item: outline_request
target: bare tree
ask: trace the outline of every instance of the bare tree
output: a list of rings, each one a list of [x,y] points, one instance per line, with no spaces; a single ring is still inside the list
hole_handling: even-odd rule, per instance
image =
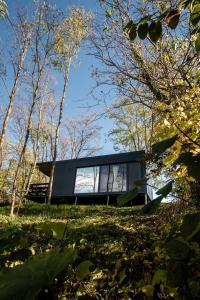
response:
[[[28,115],[26,131],[23,146],[21,152],[13,181],[12,196],[11,215],[15,214],[14,213],[16,198],[17,180],[21,165],[23,161],[30,135],[31,129],[31,123],[36,104],[39,102],[42,97],[42,91],[43,85],[47,77],[47,69],[52,50],[53,50],[54,41],[53,41],[58,19],[58,12],[54,8],[50,6],[45,3],[43,3],[37,7],[35,23],[34,31],[32,40],[33,62],[32,68],[30,76],[31,80],[31,90],[32,97],[31,101]]]
[[[36,164],[40,157],[41,148],[50,146],[51,149],[51,134],[49,133],[53,127],[52,120],[52,116],[50,116],[50,121],[52,122],[48,122],[48,118],[49,112],[52,109],[55,115],[55,100],[53,95],[51,91],[49,92],[48,93],[49,87],[48,82],[47,85],[45,89],[44,90],[44,94],[45,92],[44,98],[41,98],[37,105],[35,112],[36,117],[33,125],[33,118],[32,118],[31,139],[32,146],[33,158],[28,175],[24,184],[23,190],[26,196],[27,192],[28,194],[29,187],[32,181],[36,167]],[[47,128],[47,123],[48,123],[48,127]],[[43,154],[44,150],[42,150]]]
[[[96,124],[96,114],[92,114],[88,116],[79,115],[73,118],[68,120],[63,124],[62,129],[59,146],[60,158],[61,160],[66,159],[76,159],[81,157],[85,157],[92,156],[102,149],[102,148],[99,142],[100,138],[100,132],[102,128]]]
[[[26,56],[27,52],[30,42],[32,31],[32,25],[27,19],[24,13],[18,13],[17,18],[17,23],[12,23],[12,21],[7,17],[8,26],[10,26],[12,30],[12,36],[16,38],[14,38],[14,44],[12,50],[10,61],[13,71],[13,81],[10,90],[3,75],[1,78],[8,94],[8,104],[3,118],[1,131],[0,136],[0,169],[2,162],[2,152],[3,140],[8,126],[9,118],[13,108],[14,101],[19,83],[21,74],[23,70],[23,66]]]
[[[57,33],[55,37],[55,46],[56,58],[54,61],[54,65],[59,67],[62,73],[63,79],[63,88],[61,97],[60,101],[59,114],[55,135],[54,145],[53,158],[48,189],[48,198],[47,203],[49,207],[51,203],[52,193],[53,181],[57,156],[57,152],[59,137],[59,133],[63,115],[63,111],[65,98],[69,77],[69,73],[72,60],[77,54],[81,44],[84,39],[88,36],[90,28],[91,14],[84,11],[84,10],[77,8],[72,8],[69,18],[64,18],[62,25],[58,29]]]
[[[190,37],[190,31],[183,19],[179,31],[180,29],[179,39],[176,38],[176,34],[172,32],[166,25],[165,28],[165,33],[155,45],[149,38],[144,41],[137,38],[132,42],[124,29],[128,21],[133,18],[136,22],[147,15],[151,15],[152,10],[157,15],[162,10],[162,6],[171,5],[171,1],[165,1],[165,3],[158,1],[133,2],[128,0],[122,1],[115,0],[109,1],[102,1],[104,10],[111,10],[112,14],[102,20],[102,26],[98,26],[92,40],[94,48],[93,55],[103,63],[104,68],[94,70],[93,75],[97,82],[98,86],[104,84],[115,87],[118,97],[129,99],[134,104],[140,103],[155,111],[154,118],[162,120],[162,112],[166,112],[166,108],[162,110],[158,103],[169,105],[181,97],[187,90],[191,89],[194,78],[198,78],[198,68],[199,60],[198,55],[194,53],[194,47]]]
[[[171,150],[168,162],[168,174],[172,174],[172,165],[177,159],[180,154],[184,154],[187,149],[191,158],[195,152],[199,153],[200,146],[199,129],[198,115],[194,113],[199,111],[198,107],[199,99],[198,95],[199,77],[199,56],[195,48],[194,40],[198,35],[194,36],[194,31],[190,22],[190,12],[185,9],[181,15],[180,21],[176,30],[172,30],[166,24],[165,20],[162,19],[162,31],[157,42],[153,42],[150,36],[150,27],[167,8],[170,12],[174,7],[178,7],[178,0],[172,1],[168,0],[164,1],[150,0],[145,1],[113,0],[106,0],[101,2],[105,11],[109,12],[108,16],[103,20],[102,25],[97,27],[97,33],[93,38],[94,52],[94,56],[102,62],[104,66],[101,70],[94,70],[93,74],[97,81],[98,85],[105,84],[115,87],[115,90],[119,97],[129,99],[134,105],[140,103],[151,110],[155,124],[153,135],[154,141],[159,141],[171,137],[176,137],[176,142],[173,149],[180,149],[176,151]],[[131,20],[138,30],[138,24],[143,17],[148,28],[146,40],[139,39],[137,35],[132,34],[125,29],[127,24]],[[186,178],[186,173],[190,171],[184,166],[180,171],[182,183]],[[157,163],[160,170],[160,165],[167,163],[167,159]],[[192,117],[196,118],[196,122],[191,121]],[[188,104],[193,98],[191,106]],[[199,191],[199,179],[197,190]],[[195,175],[194,178],[200,178]],[[180,176],[176,173],[176,177]],[[148,15],[150,19],[146,18]]]

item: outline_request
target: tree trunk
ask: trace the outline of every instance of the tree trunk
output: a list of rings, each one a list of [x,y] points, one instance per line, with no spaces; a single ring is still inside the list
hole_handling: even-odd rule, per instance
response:
[[[12,111],[14,100],[16,94],[18,83],[24,60],[26,55],[27,49],[26,45],[25,47],[22,48],[22,52],[20,54],[17,67],[17,71],[15,77],[12,89],[9,96],[9,102],[6,111],[3,121],[2,127],[0,135],[0,168],[1,170],[2,160],[2,149],[4,137],[5,136],[8,125],[9,118]]]
[[[18,163],[13,182],[12,193],[12,201],[10,214],[11,216],[14,215],[15,204],[16,202],[16,197],[17,181],[21,165],[23,161],[24,156],[26,151],[26,149],[30,134],[31,120],[34,109],[35,103],[37,102],[33,101],[29,114],[29,118],[28,118],[26,134],[23,146]]]
[[[42,73],[42,68],[40,68],[39,70],[37,81],[34,89],[34,83],[33,86],[33,95],[32,104],[29,113],[29,117],[28,117],[26,133],[25,138],[20,156],[17,167],[13,182],[12,193],[12,197],[11,195],[12,201],[10,215],[13,216],[14,214],[15,205],[16,201],[16,192],[18,175],[20,170],[21,165],[23,161],[26,150],[26,149],[30,134],[31,124],[32,115],[34,111],[35,105],[37,101],[37,93],[39,88],[39,84],[41,79]]]
[[[17,213],[18,215],[22,202],[22,197],[26,196],[29,190],[29,189],[36,166],[37,161],[38,157],[39,149],[39,135],[41,126],[42,112],[42,108],[41,106],[39,113],[39,119],[37,129],[37,136],[36,145],[34,153],[34,160],[31,166],[28,176],[27,180],[24,181],[23,190],[22,192],[24,196],[20,197],[20,201],[18,206]]]
[[[63,114],[64,102],[66,93],[67,85],[69,77],[70,61],[70,59],[66,67],[64,77],[64,82],[62,95],[60,103],[59,117],[57,127],[56,126],[55,138],[54,147],[52,164],[49,182],[47,196],[47,204],[49,208],[51,204],[52,193],[53,183],[54,177],[55,167],[57,156],[57,148],[59,139],[59,135],[60,127],[62,119]]]

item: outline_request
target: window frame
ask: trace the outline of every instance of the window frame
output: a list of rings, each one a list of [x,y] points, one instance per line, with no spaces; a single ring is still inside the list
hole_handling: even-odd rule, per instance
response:
[[[78,169],[94,168],[99,168],[98,177],[100,173],[100,166],[98,165],[94,165],[92,166],[82,167],[78,167],[76,168],[75,177],[73,190],[73,194],[77,195],[79,194],[83,195],[81,194],[95,194],[99,193],[99,179],[98,181],[97,191],[98,190],[97,192],[75,192],[76,184],[77,173]]]
[[[96,195],[115,194],[119,194],[126,193],[128,190],[128,180],[129,182],[128,176],[128,163],[126,162],[122,162],[118,163],[102,164],[87,166],[76,167],[75,177],[73,190],[73,194],[78,195]],[[108,176],[108,180],[109,182],[110,170],[110,166],[113,165],[122,165],[122,164],[126,166],[126,190],[124,191],[108,191],[108,185],[107,187],[107,191],[105,192],[100,192],[100,185],[101,171],[101,167],[104,166],[108,166],[109,171]],[[76,185],[77,171],[79,169],[92,168],[95,167],[99,167],[99,171],[98,178],[99,176],[98,183],[98,191],[96,192],[90,192],[76,193],[75,190]]]

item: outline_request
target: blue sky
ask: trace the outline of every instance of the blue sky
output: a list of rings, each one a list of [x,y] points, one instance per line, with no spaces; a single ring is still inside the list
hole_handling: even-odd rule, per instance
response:
[[[90,74],[91,70],[91,65],[99,66],[99,62],[98,62],[92,57],[88,55],[88,51],[86,47],[80,51],[78,58],[79,64],[73,68],[71,68],[70,77],[65,107],[65,116],[71,117],[80,113],[86,113],[84,114],[92,113],[96,109],[100,110],[100,108],[94,108],[89,111],[87,108],[82,108],[88,103],[91,105],[95,103],[95,101],[90,94],[91,90],[95,85],[95,81],[92,79]],[[99,7],[98,0],[50,0],[49,2],[53,3],[64,10],[70,6],[74,6],[76,5],[81,6],[88,10],[93,10],[94,15],[98,15]],[[103,148],[100,154],[107,154],[115,152],[112,144],[107,137],[108,131],[112,128],[112,124],[110,120],[105,119],[101,119],[98,123],[104,127],[102,131],[102,140]],[[10,15],[12,15],[12,11],[17,7],[21,6],[26,7],[28,11],[31,11],[31,6],[32,0],[7,0],[8,8]],[[59,77],[56,86],[57,94],[61,90],[62,86],[59,82]],[[4,31],[4,36],[6,33]]]

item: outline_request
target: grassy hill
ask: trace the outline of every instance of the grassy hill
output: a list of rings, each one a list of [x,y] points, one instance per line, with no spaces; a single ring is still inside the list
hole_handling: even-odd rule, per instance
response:
[[[196,284],[196,294],[199,288],[196,280],[199,275],[195,273],[189,275],[192,283],[180,275],[180,266],[177,267],[175,277],[169,276],[169,261],[173,259],[166,251],[173,252],[173,249],[167,250],[166,246],[171,239],[179,234],[184,214],[177,204],[165,204],[157,215],[143,215],[140,207],[129,207],[121,208],[101,206],[70,206],[66,205],[52,206],[47,216],[44,205],[29,204],[23,207],[18,218],[10,218],[6,207],[0,209],[0,262],[3,273],[0,277],[5,283],[5,287],[0,286],[0,294],[3,295],[5,288],[10,291],[9,278],[16,279],[15,273],[8,272],[12,266],[12,272],[16,271],[23,275],[26,271],[35,281],[37,277],[36,258],[42,255],[40,265],[42,270],[45,255],[51,255],[52,251],[59,248],[60,256],[73,248],[74,256],[69,263],[65,266],[49,281],[38,287],[38,294],[32,299],[153,299],[178,299],[181,290],[187,282],[187,293],[191,293],[189,284]],[[19,287],[16,291],[20,298],[12,298],[12,294],[0,299],[26,299],[26,285],[30,283],[30,279],[26,284],[26,277],[14,284]],[[58,253],[58,263],[54,258],[50,263],[45,261],[45,268],[48,275],[58,265],[59,259]],[[197,257],[191,263],[186,256],[178,262],[186,264],[186,258],[192,271],[199,258],[195,249]],[[184,246],[180,245],[183,252]],[[187,251],[195,251],[188,248]],[[55,262],[55,266],[51,265]]]

